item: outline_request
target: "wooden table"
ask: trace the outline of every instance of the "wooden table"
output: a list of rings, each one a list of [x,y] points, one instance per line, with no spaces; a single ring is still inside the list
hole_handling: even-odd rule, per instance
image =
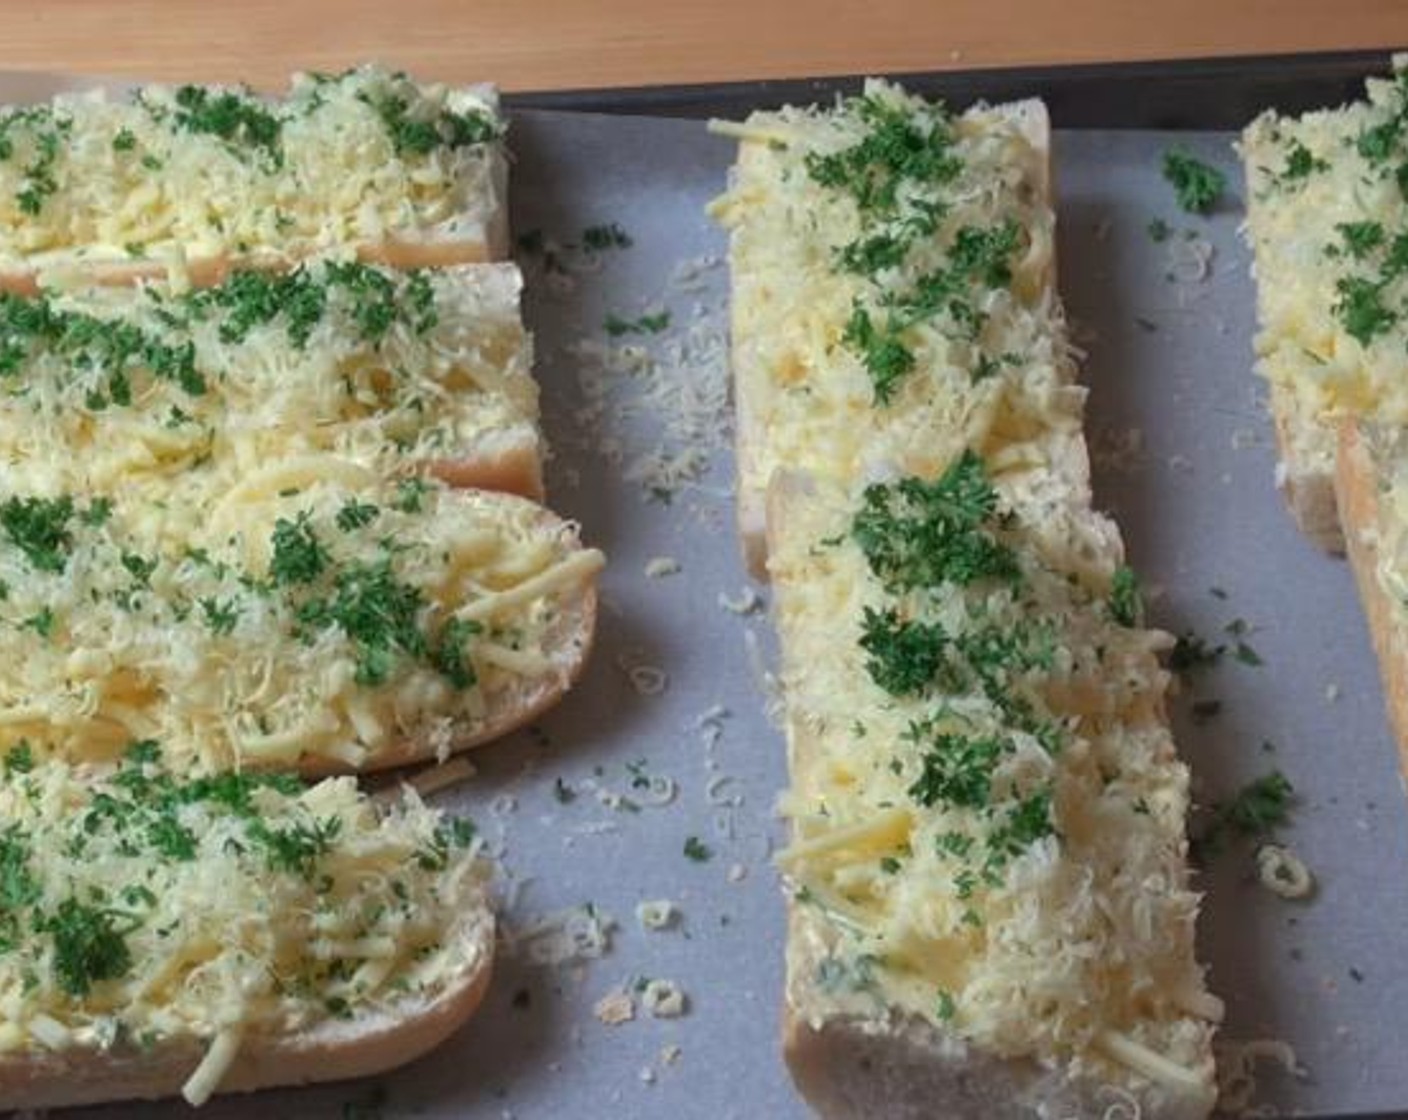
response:
[[[692,5],[664,0],[605,0],[576,4],[538,0],[225,0],[34,0],[5,3],[0,69],[53,70],[172,79],[241,80],[277,88],[293,68],[334,69],[371,58],[394,63],[427,78],[494,80],[507,89],[553,89],[1128,59],[1175,58],[1340,49],[1408,47],[1408,2],[1399,0],[937,0],[842,3],[835,0],[710,0]]]

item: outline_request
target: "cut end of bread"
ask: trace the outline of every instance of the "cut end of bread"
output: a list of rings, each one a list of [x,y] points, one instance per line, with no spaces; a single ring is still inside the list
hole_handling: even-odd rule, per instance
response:
[[[545,495],[540,448],[535,434],[530,434],[500,450],[483,449],[459,458],[432,460],[426,468],[430,474],[452,487],[502,492],[541,502]]]
[[[1345,553],[1346,543],[1336,496],[1334,430],[1318,419],[1304,415],[1304,409],[1298,409],[1290,391],[1273,385],[1271,403],[1279,456],[1277,484],[1297,525],[1308,538],[1324,551],[1337,555]]]
[[[1401,770],[1408,779],[1408,634],[1401,606],[1390,596],[1381,576],[1381,543],[1391,533],[1390,514],[1383,500],[1393,480],[1393,463],[1402,461],[1408,449],[1408,433],[1401,429],[1388,430],[1348,421],[1340,427],[1335,486],[1345,525],[1344,538],[1378,662],[1389,721],[1399,748]]]

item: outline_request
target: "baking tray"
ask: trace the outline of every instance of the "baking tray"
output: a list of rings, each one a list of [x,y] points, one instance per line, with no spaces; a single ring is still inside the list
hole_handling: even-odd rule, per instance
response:
[[[726,380],[724,240],[701,211],[723,184],[734,147],[681,116],[741,115],[749,105],[830,96],[848,80],[514,98],[514,227],[528,238],[526,315],[535,335],[549,439],[551,501],[608,552],[598,646],[584,680],[562,705],[529,730],[476,753],[477,778],[435,799],[474,816],[501,860],[505,941],[493,988],[479,1016],[434,1055],[379,1080],[212,1102],[210,1117],[552,1117],[799,1118],[806,1115],[783,1070],[778,1047],[783,901],[769,855],[783,835],[772,806],[785,781],[781,736],[769,719],[767,590],[748,584],[733,535]],[[1292,107],[1346,100],[1386,61],[1380,54],[924,77],[912,84],[961,104],[974,98],[1046,93],[1055,113],[1062,293],[1084,350],[1097,501],[1121,521],[1157,625],[1255,649],[1259,666],[1226,655],[1173,702],[1176,730],[1204,803],[1277,766],[1301,792],[1293,824],[1280,834],[1315,870],[1319,890],[1310,903],[1283,902],[1254,883],[1251,847],[1234,845],[1199,881],[1208,894],[1199,937],[1213,987],[1228,1001],[1228,1039],[1282,1038],[1294,1045],[1302,1076],[1263,1069],[1256,1103],[1315,1117],[1390,1115],[1408,1105],[1408,1065],[1398,1052],[1406,969],[1397,948],[1408,925],[1408,824],[1368,640],[1346,566],[1321,555],[1296,532],[1272,487],[1274,453],[1260,387],[1249,372],[1253,311],[1246,252],[1239,242],[1240,182],[1227,131],[1182,131],[1176,139],[1229,172],[1230,196],[1209,220],[1181,216],[1156,168],[1171,125],[1233,128],[1266,102]],[[654,1018],[637,993],[646,979],[670,979],[686,996],[683,1016]],[[603,324],[666,310],[672,321],[663,333],[610,337]],[[565,960],[555,931],[569,912],[575,925],[608,932]],[[582,231],[614,221],[632,245],[584,254]],[[670,929],[645,930],[635,915],[641,901],[664,899],[677,911]],[[82,1115],[177,1117],[187,1110],[171,1104],[119,1106]],[[1167,220],[1175,236],[1158,244],[1146,232],[1151,218]],[[658,486],[661,462],[685,473],[679,487]]]

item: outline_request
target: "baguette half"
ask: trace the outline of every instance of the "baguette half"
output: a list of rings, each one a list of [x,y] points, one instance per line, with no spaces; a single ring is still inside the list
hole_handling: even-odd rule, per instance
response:
[[[0,297],[0,330],[12,383],[24,390],[0,395],[0,458],[12,487],[116,494],[138,487],[155,503],[198,483],[212,490],[246,483],[287,460],[330,454],[357,462],[373,473],[390,476],[420,467],[455,485],[542,497],[542,447],[530,341],[518,312],[523,277],[512,263],[407,273],[323,259],[281,276],[241,271],[216,287],[190,292],[162,285]]]
[[[31,970],[32,981],[7,1015],[0,1064],[0,1099],[13,1108],[52,1108],[184,1094],[193,1105],[220,1093],[368,1076],[408,1062],[442,1043],[470,1017],[482,1000],[492,973],[495,925],[476,842],[413,797],[381,810],[347,782],[307,788],[233,775],[193,782],[170,777],[156,764],[132,759],[115,774],[76,773],[56,762],[36,760],[21,778],[13,769],[0,798],[8,802],[30,788],[63,796],[69,813],[50,816],[32,806],[8,813],[7,855],[31,891],[10,913],[12,944],[0,972]],[[161,796],[177,798],[186,851],[153,847],[149,821],[168,818]],[[121,929],[81,903],[90,880],[101,881],[111,899],[125,900]],[[71,957],[54,914],[88,923],[87,956]],[[354,990],[318,953],[341,940],[362,986]],[[376,901],[390,914],[401,904],[418,907],[414,921],[397,924],[372,915]],[[288,840],[270,847],[272,836],[319,836],[293,863]],[[84,869],[57,853],[81,834]],[[99,792],[125,809],[127,820],[102,815]],[[381,957],[369,962],[354,955],[374,938]],[[281,989],[268,982],[275,968],[287,985]],[[155,744],[146,744],[144,758],[161,758]]]
[[[1394,278],[1395,237],[1408,226],[1408,208],[1394,170],[1408,154],[1396,124],[1408,103],[1408,56],[1395,56],[1392,80],[1370,79],[1366,100],[1293,118],[1265,112],[1247,127],[1240,141],[1247,186],[1247,219],[1244,232],[1252,250],[1259,327],[1255,343],[1257,373],[1268,382],[1270,407],[1278,442],[1277,482],[1300,529],[1325,551],[1343,552],[1346,544],[1335,496],[1336,430],[1342,421],[1358,417],[1395,424],[1408,421],[1408,393],[1402,388],[1402,284]]]
[[[92,283],[121,284],[162,277],[174,266],[196,284],[217,284],[237,267],[285,269],[308,257],[331,252],[401,269],[500,260],[507,254],[507,174],[496,90],[484,85],[454,89],[416,83],[402,73],[366,66],[336,75],[297,75],[283,99],[265,100],[242,88],[216,86],[144,87],[123,98],[97,90],[58,95],[46,104],[11,108],[4,116],[0,168],[0,289],[32,293],[42,276],[81,276]]]
[[[938,127],[952,129],[953,151],[964,164],[953,190],[956,200],[939,228],[919,240],[902,267],[886,269],[867,279],[836,266],[837,255],[856,235],[856,206],[843,189],[814,181],[808,163],[857,140],[868,126],[864,116],[844,107],[826,111],[788,107],[715,128],[741,141],[727,192],[711,204],[710,213],[729,230],[738,527],[745,560],[755,578],[766,578],[765,494],[773,471],[787,469],[852,480],[892,465],[929,473],[991,424],[998,394],[991,385],[969,388],[974,348],[920,324],[908,331],[919,363],[887,404],[877,403],[875,385],[861,358],[843,343],[857,300],[896,294],[924,274],[948,265],[958,232],[1013,218],[1029,238],[1012,259],[1011,305],[993,307],[991,325],[984,328],[994,346],[1012,329],[1020,338],[1023,318],[1046,299],[1054,277],[1049,118],[1041,101],[1030,100],[992,107],[978,106]],[[922,102],[883,82],[868,81],[864,97],[896,113],[928,112]]]
[[[530,721],[561,698],[581,673],[594,637],[600,552],[582,547],[575,527],[523,498],[414,481],[350,485],[334,461],[266,482],[266,489],[229,494],[196,531],[164,539],[146,502],[107,506],[10,494],[0,504],[0,561],[15,610],[44,624],[10,631],[0,675],[1,748],[42,734],[66,760],[108,762],[133,736],[163,741],[174,765],[193,770],[296,768],[307,775],[378,770],[439,757],[486,742]]]

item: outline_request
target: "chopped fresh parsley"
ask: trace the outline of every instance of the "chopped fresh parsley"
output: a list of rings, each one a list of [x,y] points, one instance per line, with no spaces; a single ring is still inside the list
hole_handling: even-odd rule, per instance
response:
[[[1382,246],[1385,241],[1385,232],[1381,223],[1369,220],[1336,224],[1335,228],[1342,238],[1345,250],[1355,259],[1362,259],[1374,250]]]
[[[1211,858],[1224,850],[1230,837],[1257,838],[1266,836],[1288,823],[1296,799],[1293,785],[1278,769],[1250,782],[1237,792],[1230,802],[1210,805],[1207,822],[1194,839],[1193,846],[1201,859]]]
[[[40,887],[29,866],[30,848],[24,833],[18,824],[10,824],[0,835],[0,913],[11,914],[38,901],[41,896]]]
[[[1163,243],[1171,236],[1172,230],[1168,223],[1163,218],[1155,218],[1150,220],[1146,227],[1147,232],[1152,241],[1156,243]]]
[[[123,977],[132,967],[132,957],[123,932],[116,926],[114,912],[85,905],[71,898],[65,900],[51,913],[38,916],[35,921],[36,929],[51,936],[53,947],[53,967],[59,987],[67,994],[77,997],[87,996],[95,983]]]
[[[1383,164],[1392,156],[1403,131],[1404,122],[1402,116],[1396,116],[1366,129],[1356,139],[1356,150],[1369,163],[1375,165]]]
[[[1263,665],[1264,661],[1257,651],[1244,641],[1238,639],[1234,648],[1234,655],[1239,662],[1254,667]]]
[[[56,617],[51,607],[45,606],[24,621],[23,627],[32,630],[41,637],[47,639],[52,636],[56,622]]]
[[[1185,674],[1214,665],[1220,660],[1225,651],[1225,645],[1210,646],[1203,638],[1189,630],[1178,636],[1169,658],[1169,668],[1177,673]]]
[[[1015,584],[1020,578],[1015,552],[995,537],[990,527],[995,517],[998,496],[988,480],[983,460],[969,449],[937,480],[930,483],[913,477],[886,484],[873,484],[864,491],[861,508],[852,521],[852,533],[873,571],[891,592],[939,586],[945,583],[964,585],[987,579]]]
[[[28,740],[21,740],[7,750],[3,759],[3,769],[5,777],[8,778],[16,774],[26,774],[32,771],[34,764],[33,750]]]
[[[867,606],[864,611],[860,644],[869,656],[865,667],[877,685],[892,695],[901,696],[919,694],[931,683],[943,662],[947,636],[941,626],[900,619],[893,607],[879,612]]]
[[[955,137],[950,118],[942,106],[925,106],[914,112],[878,97],[862,96],[847,100],[843,110],[858,117],[869,129],[857,143],[838,152],[826,154],[810,153],[805,157],[806,171],[817,184],[848,192],[862,213],[890,214],[899,208],[902,183],[945,184],[955,179],[962,170],[962,162],[954,151]]]
[[[583,230],[581,237],[581,244],[586,249],[597,252],[612,249],[624,249],[632,246],[633,240],[620,225],[614,222],[591,226]]]
[[[398,480],[393,508],[401,512],[416,513],[422,511],[424,495],[432,488],[430,483],[420,477],[409,477]]]
[[[216,136],[236,150],[246,148],[260,152],[270,169],[282,168],[284,160],[281,144],[282,122],[266,107],[252,97],[232,92],[217,93],[199,86],[187,85],[176,89],[174,121],[176,126],[191,132]]]
[[[475,686],[477,677],[467,651],[471,638],[482,633],[483,627],[480,623],[470,620],[452,619],[441,628],[438,642],[431,656],[432,665],[457,689],[463,690]]]
[[[1128,565],[1117,568],[1113,576],[1108,601],[1108,608],[1112,619],[1120,625],[1126,627],[1135,627],[1142,624],[1144,608],[1138,580],[1136,573]]]
[[[612,337],[618,337],[630,334],[657,334],[667,329],[672,318],[669,310],[663,310],[657,313],[643,315],[633,320],[624,319],[613,314],[607,316],[603,325],[607,334]]]
[[[902,323],[892,315],[888,316],[882,326],[877,326],[869,311],[857,304],[853,309],[842,336],[842,342],[858,354],[871,377],[876,403],[889,404],[900,382],[915,366],[915,357],[901,339]]]
[[[193,397],[206,391],[205,379],[196,367],[193,342],[171,343],[128,322],[108,320],[80,312],[56,309],[47,296],[27,297],[0,292],[0,379],[17,375],[37,344],[66,360],[75,372],[107,375],[106,395],[95,389],[90,396],[90,406],[96,410],[111,404],[129,406],[133,396],[128,367],[146,368],[155,378],[172,382]]]
[[[344,532],[351,532],[369,524],[379,515],[380,511],[376,505],[368,503],[360,503],[354,498],[347,501],[339,510],[335,518],[335,525]]]
[[[131,130],[124,127],[118,130],[112,141],[112,149],[117,152],[131,152],[136,146],[137,140],[135,134]]]
[[[979,809],[987,807],[991,797],[991,783],[997,760],[1010,750],[1010,744],[995,736],[973,737],[943,732],[935,734],[927,727],[915,724],[907,734],[915,741],[926,744],[928,748],[921,758],[921,772],[908,789],[909,796],[927,809],[940,804],[953,807]]]
[[[64,570],[73,541],[69,523],[75,513],[71,497],[63,496],[58,498],[31,497],[27,498],[11,497],[0,505],[0,527],[13,545],[20,550],[35,569],[47,572],[60,572]]]
[[[98,497],[91,500],[88,506],[78,514],[79,520],[87,526],[98,527],[103,525],[110,519],[113,508],[113,503],[111,499],[106,497]]]
[[[712,859],[713,853],[712,849],[697,837],[691,835],[684,840],[683,851],[685,857],[695,862],[706,862]]]
[[[501,127],[489,114],[470,109],[460,113],[444,107],[428,117],[416,106],[414,110],[409,98],[391,92],[374,99],[367,94],[359,93],[358,97],[370,105],[380,117],[397,155],[401,157],[428,155],[439,148],[457,149],[492,142],[501,136]]]
[[[277,520],[271,537],[272,553],[269,568],[270,579],[277,586],[313,583],[328,568],[331,558],[326,548],[318,539],[308,520],[308,515],[305,511],[292,521],[281,517]]]
[[[272,870],[293,873],[305,878],[311,878],[319,860],[330,851],[341,829],[341,818],[330,817],[305,824],[301,823],[281,828],[270,828],[257,820],[250,825],[251,834],[265,845],[266,864]]]
[[[1306,179],[1313,173],[1328,171],[1330,166],[1327,160],[1314,155],[1304,144],[1297,140],[1293,140],[1288,149],[1287,158],[1285,167],[1278,177],[1279,182],[1286,183]]]
[[[429,649],[418,621],[424,601],[420,590],[397,581],[387,557],[375,562],[356,562],[335,572],[331,593],[308,598],[294,609],[304,631],[338,626],[357,647],[356,683],[371,687],[385,682],[400,654],[423,658]]]
[[[240,615],[239,605],[234,601],[222,601],[212,597],[206,597],[199,602],[205,622],[214,635],[228,635],[233,632]]]
[[[1003,823],[994,829],[987,838],[987,870],[991,872],[1022,853],[1033,844],[1056,833],[1051,818],[1051,793],[1049,788],[1020,799],[1010,807]]]
[[[1346,276],[1339,279],[1336,284],[1337,298],[1332,310],[1348,334],[1367,348],[1377,335],[1388,332],[1397,320],[1397,313],[1385,305],[1382,297],[1387,280],[1374,281],[1363,277]]]
[[[1178,203],[1182,209],[1190,213],[1205,214],[1210,212],[1226,186],[1225,175],[1218,169],[1200,160],[1184,148],[1174,148],[1165,153],[1163,163],[1163,177],[1173,186]]]

